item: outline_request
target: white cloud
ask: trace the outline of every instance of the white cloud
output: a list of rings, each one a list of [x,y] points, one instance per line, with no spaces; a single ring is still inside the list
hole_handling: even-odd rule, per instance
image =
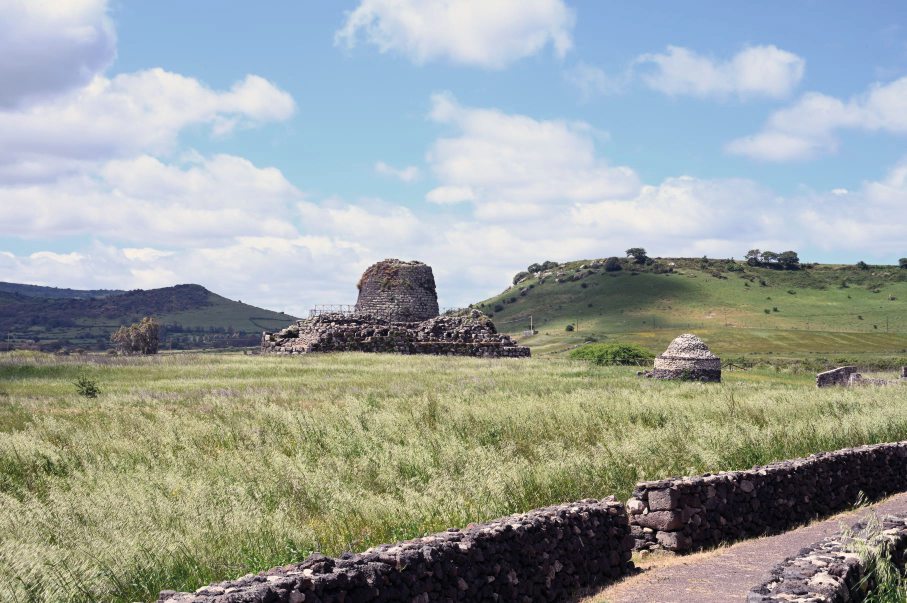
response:
[[[291,96],[260,77],[251,75],[236,83],[227,91],[213,91],[197,80],[156,68],[140,72],[117,75],[112,80],[98,75],[83,89],[17,110],[0,111],[0,181],[22,181],[46,179],[83,166],[87,162],[148,152],[161,153],[172,150],[181,131],[190,125],[206,124],[221,134],[239,125],[288,119],[296,107]]]
[[[33,0],[0,0],[0,107],[13,107],[31,99],[50,96],[85,85],[112,62],[116,54],[116,37],[113,25],[107,14],[107,2],[103,0],[70,0],[54,2],[41,2]]]
[[[866,131],[883,131],[898,134],[907,134],[907,76],[886,84],[876,83],[865,92],[846,101],[815,92],[806,93],[792,106],[779,110],[772,114],[761,132],[732,141],[725,147],[728,152],[768,161],[783,161],[808,159],[823,153],[834,152],[839,144],[834,134],[840,129],[854,129]]]
[[[672,96],[685,95],[700,97],[719,97],[737,96],[742,99],[757,97],[782,98],[788,96],[802,79],[806,62],[799,56],[771,45],[746,47],[731,58],[723,61],[699,54],[687,48],[669,45],[663,54],[643,54],[636,59],[636,66],[651,67],[640,74],[644,83],[656,90]]]
[[[556,120],[540,121],[526,116],[506,114],[497,110],[462,107],[451,95],[433,95],[431,116],[434,121],[455,128],[455,136],[437,139],[428,155],[428,160],[441,185],[429,193],[428,200],[435,203],[473,202],[480,217],[492,219],[511,219],[539,215],[539,207],[594,201],[634,195],[640,185],[635,172],[628,167],[612,167],[596,153],[594,141],[596,133],[587,123]]]
[[[382,161],[377,161],[374,166],[375,172],[379,174],[393,177],[405,183],[410,183],[416,181],[420,176],[420,172],[417,166],[407,166],[403,168],[396,168]]]
[[[243,158],[218,154],[211,158],[191,157],[179,165],[166,164],[155,158],[148,156],[106,162],[96,172],[57,179],[53,182],[0,187],[4,201],[0,206],[0,221],[3,225],[2,235],[35,238],[48,238],[70,235],[87,235],[128,242],[165,243],[184,246],[233,237],[239,234],[268,233],[287,235],[296,231],[288,221],[292,216],[291,205],[300,200],[303,195],[274,168],[258,168]]]
[[[572,47],[571,33],[575,16],[562,0],[361,0],[360,4],[348,14],[345,24],[335,35],[335,43],[353,48],[360,39],[377,47],[380,51],[401,54],[419,65],[444,58],[454,63],[497,69],[538,52],[550,44],[560,58]]]
[[[581,99],[585,102],[597,97],[613,94],[623,91],[630,79],[630,73],[628,72],[619,77],[613,77],[608,75],[600,68],[581,62],[568,69],[564,75],[565,80],[579,91]]]

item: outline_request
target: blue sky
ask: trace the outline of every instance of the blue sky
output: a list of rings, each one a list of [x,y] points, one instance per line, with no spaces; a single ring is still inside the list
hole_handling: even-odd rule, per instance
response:
[[[528,262],[614,255],[631,246],[643,246],[656,255],[741,256],[748,248],[797,249],[805,260],[894,262],[907,254],[907,148],[907,8],[900,2],[662,2],[608,3],[572,0],[376,0],[251,3],[75,0],[56,7],[18,0],[0,0],[0,84],[0,279],[72,287],[152,287],[194,281],[234,298],[301,314],[311,304],[351,302],[358,272],[382,257],[421,259],[434,265],[443,305],[462,305],[497,292]]]

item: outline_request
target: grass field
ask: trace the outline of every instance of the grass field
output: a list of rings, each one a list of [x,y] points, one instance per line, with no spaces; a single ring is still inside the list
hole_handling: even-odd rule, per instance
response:
[[[17,353],[0,356],[0,601],[152,601],[161,588],[186,589],[301,559],[313,550],[336,554],[563,501],[614,494],[624,500],[637,480],[737,468],[862,443],[907,439],[907,387],[815,390],[811,374],[780,371],[728,372],[722,385],[656,382],[637,378],[633,368],[598,368],[560,358],[500,361],[354,354],[301,357],[177,354],[146,358],[57,357]],[[97,381],[102,391],[97,399],[79,397],[72,382],[81,374]]]

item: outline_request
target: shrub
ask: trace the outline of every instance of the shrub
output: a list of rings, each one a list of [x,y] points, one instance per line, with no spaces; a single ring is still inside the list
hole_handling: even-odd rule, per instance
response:
[[[907,258],[900,258],[899,260],[899,264],[900,268],[905,269],[907,269]]]
[[[493,311],[497,313],[503,311],[504,309],[503,305],[499,303],[494,305]]]
[[[605,261],[604,268],[606,272],[613,272],[620,271],[622,268],[620,261],[617,257],[611,256]]]
[[[80,375],[74,383],[78,394],[88,398],[97,398],[100,392],[100,389],[96,381],[91,379],[85,375]]]
[[[140,322],[132,324],[128,327],[122,326],[111,336],[111,340],[119,351],[126,354],[154,354],[158,351],[160,339],[160,324],[153,317],[144,317]]]
[[[654,354],[637,345],[620,343],[600,343],[581,346],[571,351],[570,358],[575,359],[586,360],[597,365],[638,365],[647,363],[654,358]]]
[[[542,271],[542,266],[538,263],[532,263],[534,264],[530,264],[527,268],[527,271],[534,274]]]
[[[521,271],[514,275],[512,282],[515,285],[526,278],[530,277],[530,273],[526,271]]]
[[[771,312],[771,310],[766,308],[765,310],[764,308],[764,313],[766,314],[770,314]]]
[[[565,328],[565,331],[570,332],[574,331],[575,328],[573,324],[567,324]]]
[[[643,264],[649,259],[647,253],[645,249],[640,247],[638,248],[634,247],[626,250],[627,257],[633,257],[636,263]]]
[[[862,270],[868,270],[869,268],[868,264],[866,262],[861,260],[862,261],[857,262],[856,267]]]

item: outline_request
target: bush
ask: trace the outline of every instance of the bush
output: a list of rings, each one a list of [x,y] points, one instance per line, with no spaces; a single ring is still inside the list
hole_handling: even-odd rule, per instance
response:
[[[569,324],[565,326],[565,331],[570,332],[574,331],[575,328],[573,324]]]
[[[611,257],[607,258],[605,262],[604,267],[605,271],[610,272],[614,272],[622,270],[622,267],[620,261],[617,257]]]
[[[571,351],[570,358],[575,359],[586,360],[597,365],[639,365],[647,363],[656,357],[651,352],[637,345],[620,343],[600,343],[581,346]]]
[[[80,375],[74,383],[78,394],[88,398],[97,398],[100,392],[100,389],[96,381],[91,379],[85,375]]]
[[[862,270],[868,270],[869,268],[868,264],[866,262],[861,260],[862,261],[857,262],[856,267]]]
[[[493,311],[496,313],[500,312],[504,310],[504,308],[502,304],[495,304],[493,308]]]
[[[907,269],[907,258],[900,258],[899,260],[899,264],[900,268],[905,269]]]
[[[160,338],[160,324],[153,317],[144,317],[140,322],[132,324],[128,327],[122,326],[111,336],[111,340],[119,351],[126,354],[142,354],[146,355],[158,353]]]
[[[514,275],[512,282],[515,285],[526,278],[530,277],[530,273],[526,271],[521,271]]]

